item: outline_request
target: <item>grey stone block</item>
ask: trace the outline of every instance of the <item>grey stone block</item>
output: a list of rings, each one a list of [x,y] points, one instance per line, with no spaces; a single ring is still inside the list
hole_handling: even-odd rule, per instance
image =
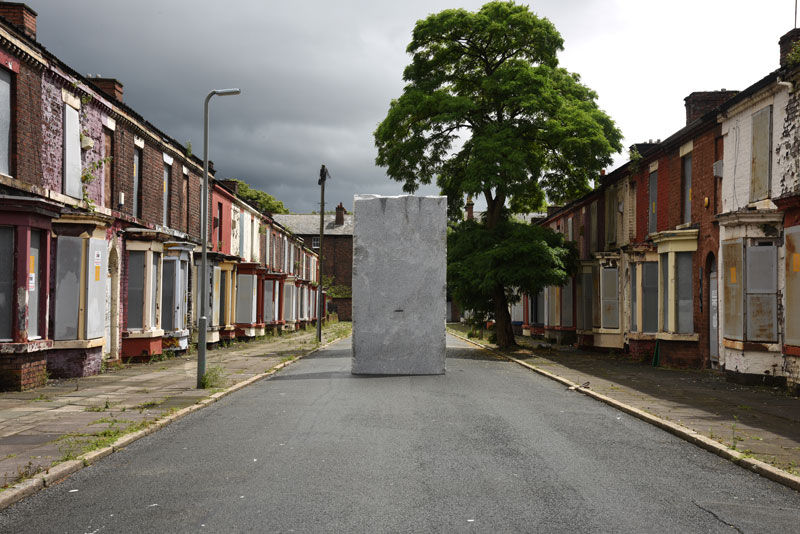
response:
[[[443,374],[445,370],[446,262],[446,196],[407,196],[385,197],[374,195],[356,195],[354,203],[354,238],[352,288],[353,322],[353,374],[397,374],[404,375]]]

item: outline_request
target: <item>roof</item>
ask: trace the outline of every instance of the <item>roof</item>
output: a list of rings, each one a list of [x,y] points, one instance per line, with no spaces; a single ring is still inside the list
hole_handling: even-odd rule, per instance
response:
[[[280,224],[284,226],[294,233],[300,235],[318,235],[320,226],[320,216],[317,214],[274,214],[273,219]],[[339,226],[335,225],[335,214],[326,214],[324,217],[324,231],[325,235],[353,235],[353,214],[344,213],[344,224]]]

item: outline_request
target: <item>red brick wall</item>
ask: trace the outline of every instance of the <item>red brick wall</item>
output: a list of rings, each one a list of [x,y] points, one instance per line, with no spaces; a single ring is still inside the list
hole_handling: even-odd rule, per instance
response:
[[[40,156],[42,144],[42,87],[41,72],[27,64],[21,63],[18,75],[12,77],[16,86],[12,98],[12,106],[15,119],[12,135],[12,157],[10,163],[10,170],[14,177],[30,184],[41,185],[42,181],[42,165]]]
[[[12,390],[16,391],[32,389],[46,385],[46,375],[47,361],[46,352],[41,352],[18,354],[6,354],[0,355],[0,390]]]
[[[218,215],[218,204],[222,202],[222,220],[218,222],[222,228],[222,246],[221,253],[230,254],[231,246],[231,213],[232,205],[228,196],[221,193],[217,187],[214,187],[211,196],[211,208],[209,212],[209,220],[212,246],[215,251],[219,250],[218,245],[218,241],[219,227],[213,227],[213,219]]]

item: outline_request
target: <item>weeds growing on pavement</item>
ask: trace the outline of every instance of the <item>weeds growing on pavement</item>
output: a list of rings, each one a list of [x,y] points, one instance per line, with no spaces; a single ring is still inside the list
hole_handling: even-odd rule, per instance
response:
[[[201,380],[201,388],[205,389],[221,387],[225,386],[226,381],[223,367],[219,365],[208,367]]]

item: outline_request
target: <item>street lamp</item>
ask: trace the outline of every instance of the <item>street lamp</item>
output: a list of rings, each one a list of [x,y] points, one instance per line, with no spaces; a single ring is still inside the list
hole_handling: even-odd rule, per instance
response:
[[[323,258],[324,215],[325,214],[324,205],[324,199],[325,183],[326,179],[332,178],[326,166],[322,165],[320,171],[320,176],[318,183],[321,187],[320,218],[319,252],[318,261],[318,270],[317,321],[316,338],[318,342],[321,342],[321,330],[322,318],[324,313],[323,306],[322,264]]]
[[[208,304],[207,299],[208,295],[207,256],[208,230],[207,214],[208,209],[208,138],[209,102],[212,96],[217,95],[224,96],[240,94],[240,88],[211,91],[205,98],[204,105],[204,160],[202,190],[201,222],[202,234],[201,270],[200,275],[200,316],[198,320],[198,351],[197,384],[198,389],[202,387],[202,379],[205,373],[206,361],[206,349]]]

